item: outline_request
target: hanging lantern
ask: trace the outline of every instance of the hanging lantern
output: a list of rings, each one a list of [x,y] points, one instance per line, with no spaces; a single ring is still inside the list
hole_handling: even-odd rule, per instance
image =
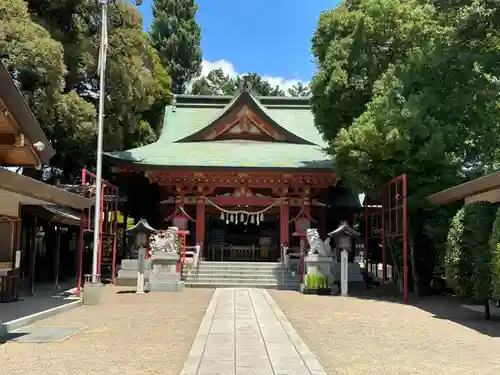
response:
[[[257,215],[256,224],[259,225],[260,223],[260,221],[258,216]]]
[[[311,220],[308,218],[304,216],[302,217],[300,217],[295,220],[295,228],[296,232],[301,233],[305,233],[311,226]]]
[[[226,218],[226,221],[225,221],[227,225],[229,224],[229,220],[230,219]]]
[[[255,217],[256,216],[252,215],[250,217],[250,223],[253,224],[255,223]]]
[[[260,221],[264,221],[264,214],[262,213],[260,213]]]
[[[221,212],[220,219],[223,220],[224,220],[224,212]]]
[[[231,223],[233,222],[233,215],[232,214],[228,214],[230,224]]]
[[[172,226],[176,227],[181,230],[186,230],[188,227],[188,219],[185,214],[181,214],[183,213],[179,214],[178,214],[172,218]]]
[[[238,221],[238,214],[233,215],[235,216],[235,222],[237,225]]]

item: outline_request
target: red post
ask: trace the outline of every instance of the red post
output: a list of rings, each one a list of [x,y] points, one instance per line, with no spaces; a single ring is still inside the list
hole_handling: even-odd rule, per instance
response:
[[[403,210],[403,284],[404,302],[407,303],[408,301],[408,269],[407,265],[408,261],[407,246],[407,204],[406,200],[407,194],[407,178],[406,174],[402,174],[402,178]]]
[[[116,262],[116,251],[117,243],[118,215],[118,190],[119,189],[115,188],[111,191],[114,191],[115,196],[114,217],[113,241],[113,245],[112,266],[112,283],[115,284]],[[125,230],[127,229],[126,224],[125,222]]]
[[[185,231],[183,231],[178,234],[181,236],[181,250],[180,259],[178,263],[177,264],[177,272],[180,273],[181,273],[182,269],[182,265],[183,265],[185,261],[186,249],[186,235]]]
[[[80,215],[80,222],[79,239],[79,243],[77,257],[77,289],[76,296],[80,298],[81,290],[81,286],[83,262],[83,256],[84,234],[84,228],[85,212],[83,211]]]
[[[368,271],[368,232],[371,231],[371,227],[369,227],[368,213],[367,196],[365,195],[364,203],[365,219],[365,249],[364,254],[365,266],[367,273]]]
[[[281,245],[285,244],[289,244],[289,220],[290,222],[289,215],[289,203],[287,199],[282,199],[280,207],[280,241]]]
[[[104,211],[104,196],[106,191],[106,187],[103,183],[101,190],[101,195],[100,216],[100,224],[99,237],[98,252],[98,256],[97,273],[101,275],[101,270],[102,250],[102,245],[103,225],[104,219],[103,215]],[[93,229],[96,230],[96,228]]]
[[[81,290],[81,284],[83,269],[83,252],[84,240],[85,224],[86,214],[85,209],[80,213],[80,218],[79,243],[77,257],[77,289],[76,296],[80,298]],[[81,185],[85,190],[86,182],[86,169],[82,169],[81,176]],[[89,215],[91,211],[91,208],[89,208]]]
[[[205,201],[204,197],[200,196],[197,200],[196,211],[196,242],[200,244],[204,243],[205,235]]]
[[[305,234],[300,233],[300,247],[301,251],[300,260],[299,270],[300,278],[300,283],[304,283],[305,263]]]
[[[382,202],[381,207],[382,213],[381,211],[382,221],[381,235],[382,255],[382,280],[385,284],[386,278],[387,280],[386,269],[385,248],[385,211],[384,188],[383,186],[381,194],[381,198]]]

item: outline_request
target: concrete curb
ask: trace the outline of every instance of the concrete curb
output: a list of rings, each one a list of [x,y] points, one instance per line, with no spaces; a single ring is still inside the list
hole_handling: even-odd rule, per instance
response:
[[[34,323],[36,322],[58,314],[64,312],[68,311],[81,306],[83,300],[79,299],[60,306],[59,306],[26,316],[7,322],[0,324],[0,337],[8,334],[15,330]]]

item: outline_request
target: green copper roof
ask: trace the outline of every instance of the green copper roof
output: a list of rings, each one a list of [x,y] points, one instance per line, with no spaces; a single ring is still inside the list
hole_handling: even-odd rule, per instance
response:
[[[158,141],[149,145],[125,151],[108,153],[109,157],[147,166],[172,167],[229,167],[296,168],[329,169],[333,167],[332,159],[321,150],[327,146],[314,125],[314,121],[308,98],[255,98],[247,93],[249,98],[278,126],[288,133],[292,133],[301,143],[271,142],[243,140],[184,141],[184,139],[200,131],[225,114],[239,97],[226,97],[181,95],[176,98],[176,102],[166,107],[163,128]]]

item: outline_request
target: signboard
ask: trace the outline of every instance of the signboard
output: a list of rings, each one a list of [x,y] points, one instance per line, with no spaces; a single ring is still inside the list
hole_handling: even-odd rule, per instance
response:
[[[21,256],[21,251],[19,250],[17,250],[15,254],[15,267],[13,268],[17,269],[20,268]]]

